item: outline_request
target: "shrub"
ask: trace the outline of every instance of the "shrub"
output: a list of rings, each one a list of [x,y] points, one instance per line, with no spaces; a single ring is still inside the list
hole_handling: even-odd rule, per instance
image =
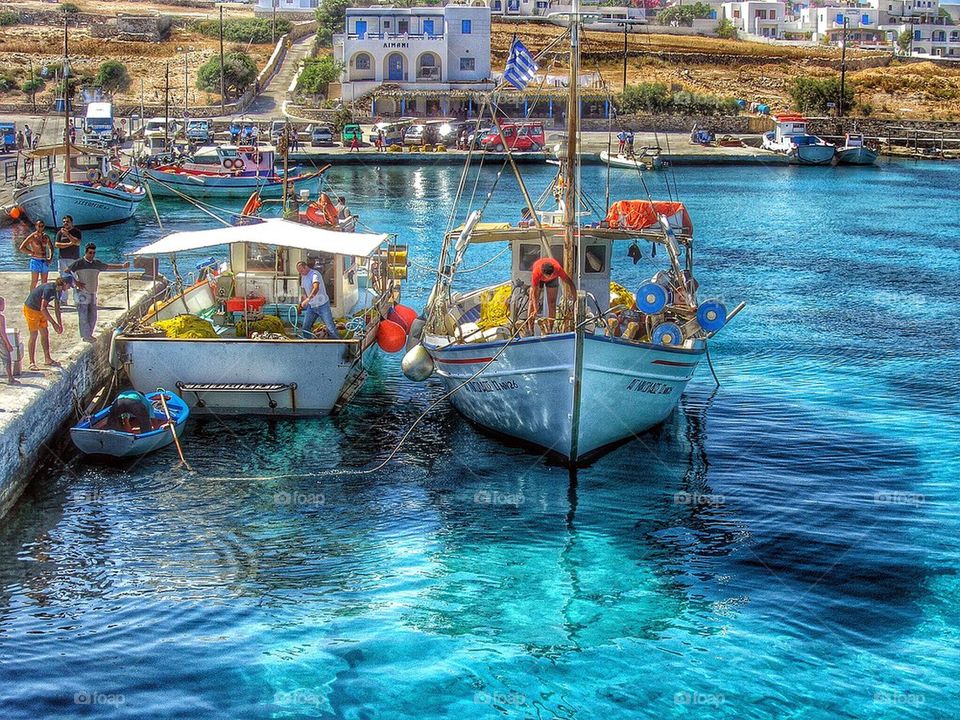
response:
[[[244,18],[224,21],[224,39],[231,42],[261,44],[270,44],[273,40],[273,19],[261,18]],[[205,36],[219,39],[220,25],[218,20],[204,20],[193,24],[192,28],[196,31]],[[276,20],[276,33],[277,37],[290,31],[292,24],[289,20],[280,19]]]
[[[643,112],[657,113],[669,110],[671,99],[667,86],[662,83],[641,83],[637,85],[628,85],[621,95],[619,104],[621,112],[628,114]]]
[[[332,129],[335,136],[339,136],[342,132],[345,126],[353,122],[353,117],[351,111],[345,107],[341,107],[335,111],[332,123]]]
[[[31,96],[44,88],[44,80],[38,77],[34,77],[23,82],[20,88],[23,93]]]
[[[15,79],[8,75],[0,75],[0,92],[5,92],[11,90],[17,86]]]
[[[94,86],[102,88],[110,92],[115,92],[127,89],[131,83],[131,79],[124,64],[117,60],[107,60],[100,65],[93,82]]]
[[[240,96],[257,78],[257,68],[252,59],[245,52],[233,51],[224,56],[224,86],[226,95]],[[202,90],[213,92],[220,92],[220,56],[214,56],[198,70],[197,87]]]
[[[0,26],[9,26],[18,24],[20,21],[20,17],[17,12],[9,11],[0,11]]]
[[[802,112],[826,113],[831,109],[830,104],[838,105],[840,101],[840,82],[838,77],[817,78],[809,77],[799,77],[794,79],[789,92],[794,108]],[[843,106],[845,110],[851,110],[855,106],[854,88],[852,83],[847,83],[844,90]]]
[[[903,54],[909,54],[913,41],[913,34],[911,30],[904,30],[897,38],[897,45]]]
[[[657,13],[657,21],[661,24],[670,24],[675,22],[680,25],[692,26],[694,19],[708,18],[713,11],[709,4],[701,2],[697,2],[693,4],[683,5],[677,5],[663,9]]]
[[[725,18],[720,21],[715,30],[716,33],[719,38],[724,39],[736,40],[738,37],[738,33],[736,28],[730,20]]]
[[[298,79],[297,92],[304,94],[317,95],[326,94],[328,84],[339,79],[343,65],[336,61],[330,56],[326,56],[312,60],[308,60]]]
[[[77,4],[70,2],[65,2],[60,5],[62,11],[66,14],[76,14],[80,12],[80,8]]]

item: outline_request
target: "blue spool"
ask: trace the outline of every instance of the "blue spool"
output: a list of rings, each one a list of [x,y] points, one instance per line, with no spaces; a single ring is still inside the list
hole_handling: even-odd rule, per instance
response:
[[[651,336],[653,344],[669,346],[677,346],[683,343],[683,338],[682,332],[679,326],[672,322],[665,322],[658,325],[653,331]]]
[[[636,299],[637,306],[640,311],[648,315],[657,314],[663,311],[669,300],[669,295],[666,289],[659,284],[651,282],[641,286],[637,292]]]
[[[698,323],[702,329],[708,332],[716,332],[725,326],[727,315],[725,307],[720,301],[710,300],[700,304],[697,310],[697,319]]]

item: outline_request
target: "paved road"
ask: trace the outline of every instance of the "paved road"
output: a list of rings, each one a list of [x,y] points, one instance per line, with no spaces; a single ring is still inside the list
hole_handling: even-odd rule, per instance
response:
[[[309,35],[295,42],[288,51],[279,69],[269,83],[253,101],[243,115],[247,116],[265,119],[278,119],[285,115],[285,107],[289,99],[288,90],[296,73],[301,61],[308,56],[314,41],[315,35]]]

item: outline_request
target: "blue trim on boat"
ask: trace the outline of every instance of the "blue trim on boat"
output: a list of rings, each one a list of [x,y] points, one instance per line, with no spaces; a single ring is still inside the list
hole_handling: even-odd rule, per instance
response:
[[[678,354],[698,356],[704,354],[705,350],[698,350],[657,345],[650,343],[636,342],[615,338],[611,338],[601,335],[585,335],[585,340],[599,341],[644,348]],[[425,342],[424,346],[428,349],[441,352],[472,351],[501,347],[506,341],[501,340],[496,342],[474,343],[459,345],[437,346]],[[536,337],[521,338],[513,344],[528,344],[573,338],[575,333],[563,333],[544,337]]]

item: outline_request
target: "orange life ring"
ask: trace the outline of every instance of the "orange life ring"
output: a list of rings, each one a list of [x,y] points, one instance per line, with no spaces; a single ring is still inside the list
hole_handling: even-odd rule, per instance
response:
[[[262,206],[262,202],[258,193],[253,193],[246,202],[241,212],[241,215],[246,216],[255,216]]]
[[[333,202],[325,192],[321,192],[318,201],[319,208],[323,215],[326,224],[336,227],[339,223],[339,214]]]
[[[326,220],[320,208],[319,202],[316,202],[309,205],[304,215],[305,219],[316,225],[326,225]]]

